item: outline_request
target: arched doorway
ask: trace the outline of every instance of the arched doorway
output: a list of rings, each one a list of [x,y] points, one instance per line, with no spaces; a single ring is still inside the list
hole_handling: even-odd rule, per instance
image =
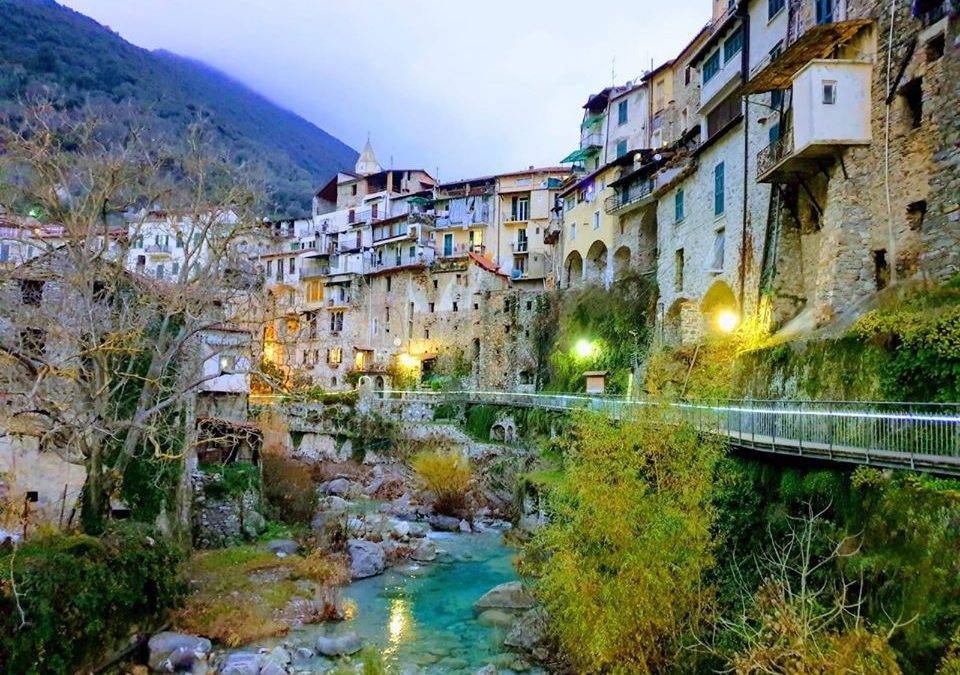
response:
[[[583,276],[583,260],[579,252],[575,250],[568,255],[564,264],[566,285],[570,286],[575,284],[582,280]]]
[[[631,252],[629,247],[625,245],[620,247],[614,252],[613,265],[613,277],[615,281],[626,276],[630,270],[631,262]]]
[[[706,292],[700,304],[700,308],[703,318],[706,331],[710,333],[717,333],[730,332],[739,320],[739,307],[734,292],[726,282],[718,280]]]
[[[584,277],[591,281],[602,283],[606,283],[608,248],[602,241],[598,240],[593,242],[588,250],[586,260]]]

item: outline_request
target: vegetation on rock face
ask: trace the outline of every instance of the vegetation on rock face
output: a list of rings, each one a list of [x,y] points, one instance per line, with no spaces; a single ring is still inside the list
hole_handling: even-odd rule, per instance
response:
[[[537,311],[532,337],[539,362],[538,380],[542,388],[551,391],[583,391],[585,386],[583,372],[595,370],[608,370],[607,389],[613,393],[625,393],[632,366],[643,357],[649,339],[657,293],[654,285],[646,277],[636,276],[617,280],[609,291],[598,285],[569,290],[537,301]],[[577,353],[576,346],[583,339],[593,346],[593,353],[587,356]]]
[[[536,534],[529,547],[527,563],[538,577],[537,589],[551,617],[551,625],[563,652],[578,672],[651,672],[684,663],[689,653],[682,649],[684,640],[700,623],[711,599],[705,576],[714,561],[711,527],[715,515],[711,500],[713,467],[719,455],[719,447],[685,427],[672,427],[648,412],[643,418],[615,425],[605,418],[585,415],[575,422],[563,474],[548,494],[549,524]]]
[[[4,571],[0,584],[0,673],[74,673],[90,667],[105,654],[105,647],[126,637],[133,626],[148,628],[159,626],[168,611],[178,605],[184,591],[180,576],[181,552],[151,529],[132,525],[111,526],[100,538],[69,534],[51,534],[32,538],[14,551],[0,554],[0,566]]]
[[[266,637],[284,635],[296,621],[311,622],[331,619],[336,612],[331,587],[349,582],[348,563],[343,557],[316,551],[306,556],[294,555],[281,558],[274,553],[257,546],[243,546],[195,554],[186,571],[195,588],[183,607],[173,616],[176,629],[210,638],[231,646],[235,646]],[[290,604],[300,600],[300,610]],[[310,606],[306,601],[318,601]]]
[[[438,513],[450,515],[459,515],[466,505],[466,498],[473,475],[472,469],[467,458],[457,452],[445,451],[424,451],[415,456],[411,463],[417,474],[425,484],[427,489],[437,497],[433,508]]]
[[[310,467],[303,462],[280,453],[266,451],[261,455],[262,471],[263,495],[270,517],[281,522],[293,525],[309,523],[316,512],[318,498]]]

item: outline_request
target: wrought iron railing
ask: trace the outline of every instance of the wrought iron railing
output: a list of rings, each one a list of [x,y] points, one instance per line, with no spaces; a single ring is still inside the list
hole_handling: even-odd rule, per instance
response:
[[[793,134],[791,128],[787,127],[781,131],[780,136],[760,151],[757,156],[757,175],[758,179],[770,172],[774,168],[785,159],[791,156],[794,151]]]
[[[611,196],[606,198],[605,203],[605,209],[607,213],[611,213],[642,200],[651,195],[655,187],[655,183],[653,179],[648,179],[637,183],[633,183]]]
[[[558,410],[590,410],[616,418],[643,416],[645,411],[661,405],[669,419],[693,425],[697,429],[726,437],[736,446],[755,451],[804,456],[830,461],[925,470],[960,475],[960,404],[827,401],[743,400],[694,400],[666,405],[646,400],[625,399],[617,396],[490,391],[384,391],[384,398],[410,403],[477,403]]]

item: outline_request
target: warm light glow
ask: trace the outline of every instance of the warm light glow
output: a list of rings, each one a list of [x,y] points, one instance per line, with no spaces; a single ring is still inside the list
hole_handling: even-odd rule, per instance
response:
[[[408,353],[402,353],[397,356],[399,364],[404,368],[411,369],[418,368],[420,365],[420,360],[416,357]]]
[[[588,358],[594,354],[596,348],[593,343],[586,339],[579,339],[575,345],[574,349],[577,356],[582,359]]]
[[[727,309],[718,311],[716,318],[716,323],[719,330],[725,333],[730,333],[735,329],[739,322],[739,317],[734,311]]]
[[[355,370],[363,370],[365,363],[364,352],[358,351],[355,355]]]

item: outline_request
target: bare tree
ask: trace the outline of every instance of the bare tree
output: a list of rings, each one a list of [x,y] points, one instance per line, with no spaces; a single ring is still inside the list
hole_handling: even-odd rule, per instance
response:
[[[96,120],[73,121],[46,104],[32,108],[19,130],[3,132],[0,164],[5,206],[29,210],[42,221],[28,239],[34,253],[25,262],[0,270],[0,388],[5,400],[0,425],[38,435],[42,448],[87,469],[82,496],[82,521],[87,532],[100,532],[108,515],[111,495],[118,493],[130,462],[140,455],[153,459],[158,483],[168,475],[181,476],[185,449],[191,437],[193,395],[205,379],[200,368],[202,334],[208,329],[245,319],[258,293],[239,242],[252,227],[255,193],[230,166],[206,154],[200,129],[193,130],[183,153],[158,151],[132,127],[121,144],[99,137]],[[165,231],[179,243],[177,273],[150,276],[134,254],[146,233]]]

